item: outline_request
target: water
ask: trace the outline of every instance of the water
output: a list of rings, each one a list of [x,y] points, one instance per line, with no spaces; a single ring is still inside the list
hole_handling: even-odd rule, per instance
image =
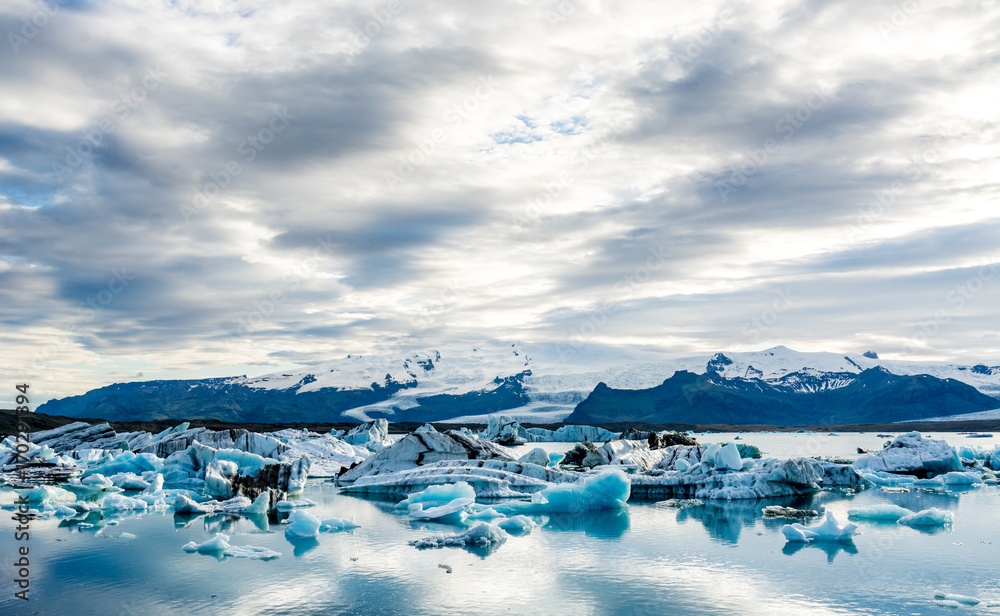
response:
[[[147,616],[191,614],[261,615],[282,614],[624,614],[941,614],[932,597],[935,589],[983,598],[981,606],[960,609],[963,613],[996,614],[1000,609],[985,604],[1000,601],[1000,525],[997,521],[1000,493],[995,486],[955,493],[905,493],[825,491],[806,498],[708,504],[702,507],[679,510],[648,502],[630,502],[627,511],[535,517],[542,526],[527,536],[514,536],[491,554],[455,548],[416,550],[406,542],[440,531],[455,532],[459,528],[411,521],[393,511],[392,503],[346,495],[326,481],[312,480],[303,496],[319,503],[308,511],[322,517],[355,517],[362,527],[351,532],[321,534],[318,541],[290,542],[275,522],[218,516],[183,518],[170,513],[128,518],[99,530],[102,520],[92,514],[93,529],[82,529],[77,522],[46,520],[31,523],[31,604],[14,600],[12,557],[17,546],[7,511],[0,526],[0,547],[7,577],[0,604],[3,614]],[[843,523],[848,508],[888,501],[915,510],[935,506],[955,512],[955,528],[929,533],[897,525],[860,523],[861,531],[852,545],[787,546],[779,530],[786,520],[763,520],[759,509],[768,503],[833,511]],[[283,553],[274,561],[224,560],[180,550],[187,541],[203,541],[219,531],[232,535],[230,544],[263,546]],[[743,441],[767,449],[808,447],[811,435],[743,435]],[[823,437],[856,444],[869,435]],[[132,540],[100,535],[134,533]],[[9,490],[0,499],[12,502]]]

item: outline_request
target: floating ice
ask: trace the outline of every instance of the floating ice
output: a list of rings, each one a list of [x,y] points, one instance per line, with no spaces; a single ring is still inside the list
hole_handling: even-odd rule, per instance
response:
[[[910,526],[943,526],[953,524],[954,516],[952,512],[932,507],[932,508],[913,513],[898,520],[898,523]]]
[[[149,503],[141,499],[125,496],[121,494],[109,494],[102,499],[101,504],[102,510],[109,511],[144,511],[149,507]]]
[[[853,508],[848,510],[848,518],[855,519],[875,521],[884,521],[895,522],[904,517],[911,515],[914,512],[899,506],[891,504],[878,504],[860,508]]]
[[[522,515],[501,520],[497,522],[497,526],[510,533],[528,533],[538,525],[530,518]]]
[[[282,500],[275,504],[278,510],[285,511],[291,510],[296,508],[311,507],[315,506],[316,503],[308,499],[299,499],[291,501]]]
[[[323,532],[334,532],[346,530],[351,530],[356,528],[360,528],[360,524],[357,524],[354,517],[350,518],[351,519],[338,518],[323,519],[320,526],[320,530]]]
[[[518,459],[518,462],[536,464],[540,466],[547,466],[549,462],[549,456],[541,447],[533,449]]]
[[[420,504],[427,507],[433,507],[445,505],[457,499],[465,498],[474,501],[476,494],[470,484],[465,481],[459,481],[454,483],[430,486],[423,490],[409,495],[396,505],[396,509],[409,511],[414,504]]]
[[[228,542],[230,538],[229,536],[221,533],[216,533],[214,537],[200,544],[192,541],[182,546],[183,550],[190,553],[197,552],[221,552],[231,547]]]
[[[952,601],[959,604],[970,605],[978,605],[982,601],[975,597],[957,594],[945,593],[939,590],[934,592],[934,598],[939,601]]]
[[[286,537],[314,537],[318,535],[320,527],[323,523],[322,519],[307,512],[301,509],[294,509],[287,520],[288,524],[285,529]]]
[[[243,558],[257,560],[271,560],[280,557],[281,553],[262,547],[250,546],[247,545],[243,546],[231,546],[225,549],[223,553],[224,557]]]
[[[978,473],[970,471],[964,472],[950,472],[938,477],[947,485],[952,486],[970,485],[981,484],[983,481],[982,475]]]
[[[877,471],[866,469],[860,469],[855,466],[855,470],[860,476],[877,485],[885,486],[910,485],[917,479],[910,475],[903,475],[895,474],[883,471]]]
[[[53,505],[60,501],[74,501],[72,493],[54,486],[42,485],[27,489],[17,489],[16,491],[22,499],[26,500],[30,504],[38,504],[47,503]]]
[[[807,528],[799,524],[786,525],[781,529],[788,542],[835,541],[841,541],[845,542],[852,541],[857,528],[855,524],[850,523],[840,526],[832,512],[827,511],[825,520],[819,525]]]
[[[472,504],[467,510],[468,512],[466,519],[489,519],[506,517],[501,513],[491,507],[487,507],[483,505]]]
[[[548,465],[550,467],[556,467],[566,458],[565,454],[561,453],[550,453],[548,456],[549,460]]]
[[[449,546],[455,547],[466,546],[488,547],[504,543],[508,537],[507,533],[497,525],[482,522],[462,533],[451,535],[438,535],[411,541],[410,544],[418,548],[439,548]]]
[[[945,441],[925,438],[918,432],[911,432],[896,437],[887,447],[880,451],[859,457],[854,464],[854,469],[897,472],[923,472],[944,473],[952,471],[961,471],[963,467],[958,452]]]
[[[496,507],[499,512],[518,514],[577,512],[596,510],[621,509],[625,507],[630,493],[630,482],[622,470],[612,470],[591,475],[578,482],[553,485],[533,494],[530,503],[518,502],[505,503]]]
[[[435,520],[440,522],[455,521],[459,521],[464,517],[466,510],[474,501],[474,497],[470,498],[457,498],[445,504],[436,506],[428,506],[424,503],[414,503],[409,505],[409,517],[418,520]]]

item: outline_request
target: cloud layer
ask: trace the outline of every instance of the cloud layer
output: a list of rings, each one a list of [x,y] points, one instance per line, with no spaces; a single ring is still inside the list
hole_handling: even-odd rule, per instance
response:
[[[30,378],[43,400],[130,378],[242,373],[389,348],[488,338],[639,345],[680,353],[786,345],[803,350],[859,351],[871,348],[888,357],[994,362],[1000,348],[995,307],[1000,299],[1000,220],[997,213],[1000,8],[995,1],[955,5],[792,2],[620,3],[595,0],[526,0],[494,3],[241,1],[11,1],[0,8],[0,325],[0,381]]]

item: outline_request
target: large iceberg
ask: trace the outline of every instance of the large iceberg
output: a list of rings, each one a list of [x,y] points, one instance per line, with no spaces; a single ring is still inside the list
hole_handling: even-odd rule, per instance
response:
[[[420,432],[410,433],[339,476],[340,483],[348,483],[363,477],[369,477],[387,473],[391,473],[445,460],[501,460],[514,461],[517,457],[509,450],[484,439],[474,439],[458,431],[453,430],[442,433],[434,432]]]
[[[896,437],[884,450],[861,456],[854,463],[854,469],[898,473],[903,473],[924,476],[930,473],[938,474],[964,470],[956,449],[943,440],[925,438],[918,432],[911,432]]]
[[[736,500],[807,494],[818,491],[826,474],[820,461],[807,458],[789,459],[766,459],[758,461],[746,470],[737,471],[726,468],[714,468],[702,462],[690,466],[684,470],[665,471],[658,469],[631,476],[632,493],[647,498],[679,497],[686,498]]]

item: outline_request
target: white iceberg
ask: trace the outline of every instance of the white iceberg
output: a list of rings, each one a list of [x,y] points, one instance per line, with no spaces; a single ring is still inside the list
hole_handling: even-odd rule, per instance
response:
[[[918,432],[911,432],[896,437],[887,447],[880,451],[859,457],[854,464],[854,469],[909,473],[945,473],[953,471],[962,471],[963,467],[957,450],[945,441],[925,438]]]
[[[852,523],[847,523],[843,526],[839,525],[833,513],[828,511],[823,522],[816,526],[808,527],[796,523],[782,527],[782,532],[788,542],[802,542],[825,541],[846,542],[853,541],[853,537],[857,529],[856,525]]]
[[[427,537],[410,542],[410,544],[418,548],[433,548],[470,546],[477,547],[487,547],[494,546],[504,543],[508,537],[507,533],[497,525],[482,522],[462,533],[451,535],[438,535]]]
[[[320,531],[325,532],[334,532],[347,530],[351,530],[356,528],[360,528],[360,524],[356,523],[355,518],[353,517],[349,519],[341,518],[335,518],[323,519],[320,526]]]
[[[308,507],[312,507],[316,505],[316,503],[308,499],[298,499],[293,501],[286,500],[282,500],[276,503],[276,508],[280,511],[287,511],[298,508]]]
[[[431,506],[426,506],[425,503],[414,503],[409,505],[408,517],[418,520],[435,520],[440,522],[457,521],[461,521],[464,517],[467,508],[474,503],[474,497],[472,498],[457,498],[443,505]]]
[[[280,552],[274,551],[267,548],[245,545],[243,546],[230,546],[223,551],[223,556],[235,558],[243,558],[255,560],[272,560],[281,556]]]
[[[230,536],[220,533],[216,533],[214,537],[200,544],[192,541],[182,546],[183,550],[190,553],[195,552],[201,552],[205,553],[216,552],[222,552],[230,547],[229,542]]]

